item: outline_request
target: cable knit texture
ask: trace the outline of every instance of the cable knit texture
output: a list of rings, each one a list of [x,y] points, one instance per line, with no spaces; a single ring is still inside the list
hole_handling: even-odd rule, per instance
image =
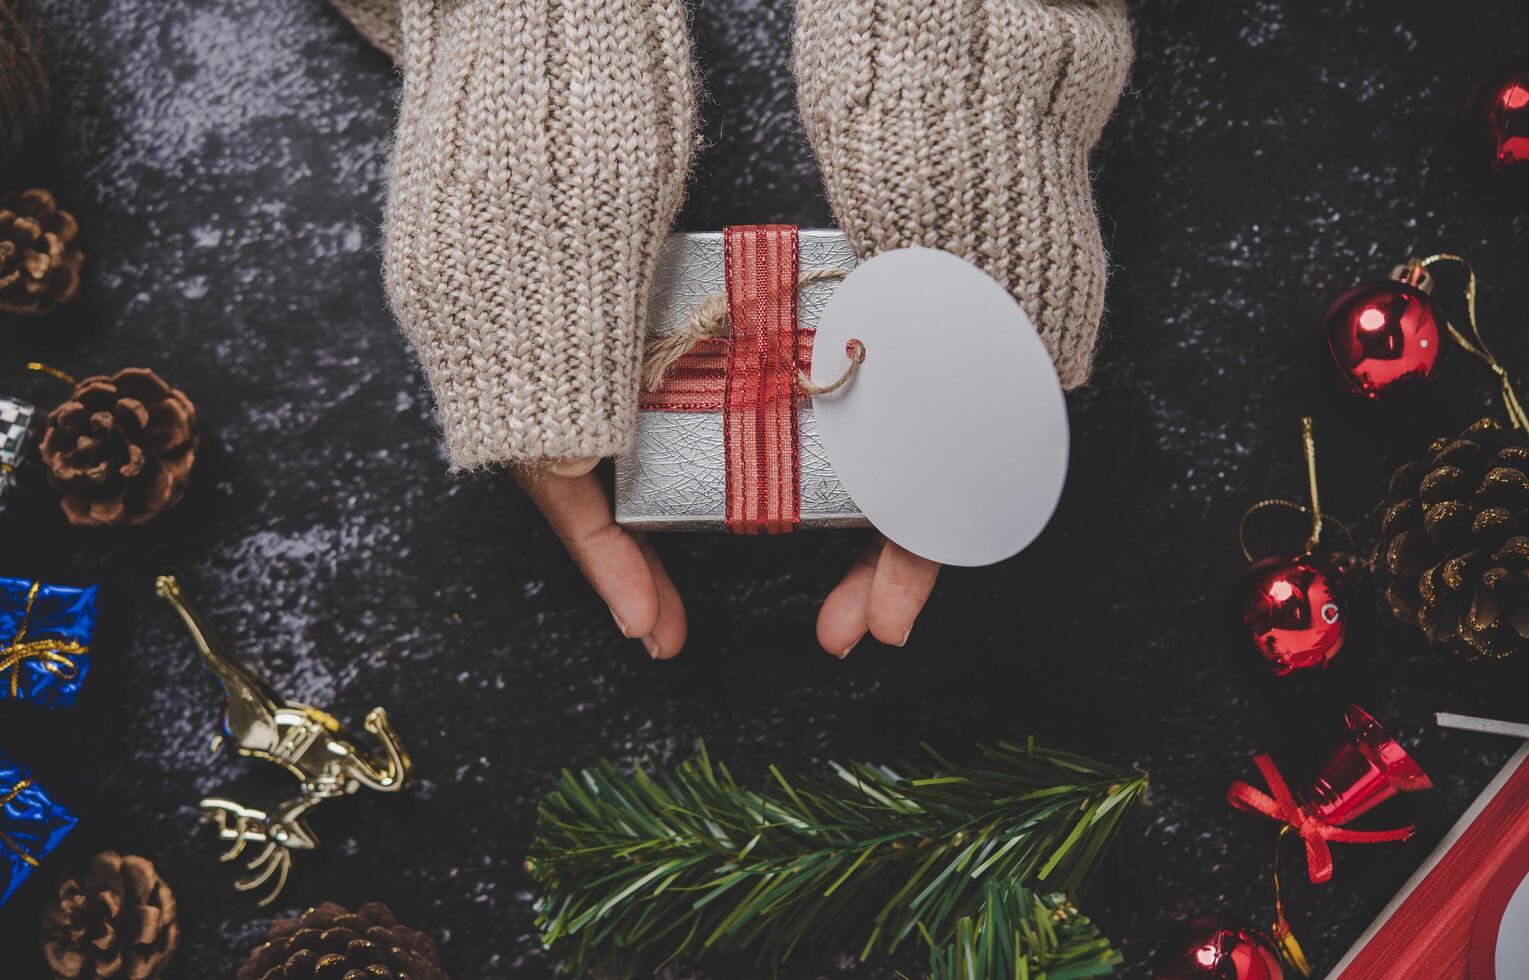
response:
[[[332,0],[334,5],[373,45],[396,61],[401,53],[400,21],[399,0]]]
[[[511,461],[606,456],[622,451],[635,422],[638,369],[651,281],[659,250],[678,208],[697,135],[697,96],[684,0],[404,0],[400,5],[404,84],[385,218],[385,278],[391,304],[434,389],[451,465],[458,471]]]
[[[1124,0],[797,0],[794,55],[801,113],[839,223],[862,258],[890,249],[918,245],[941,248],[968,258],[1006,286],[1027,311],[1052,355],[1064,388],[1075,388],[1088,380],[1103,310],[1107,265],[1087,170],[1088,158],[1124,87],[1133,53]]]

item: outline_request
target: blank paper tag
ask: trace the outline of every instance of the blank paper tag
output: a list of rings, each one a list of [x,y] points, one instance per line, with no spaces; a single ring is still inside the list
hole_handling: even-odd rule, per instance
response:
[[[866,359],[851,382],[835,393],[814,398],[813,406],[827,457],[851,498],[885,536],[915,554],[946,564],[976,566],[1001,561],[1026,548],[1046,526],[1059,500],[1067,469],[1069,432],[1065,401],[1050,356],[1023,310],[1004,288],[975,266],[947,252],[911,247],[878,255],[853,270],[830,300],[819,323],[814,347],[813,382],[822,386],[841,376],[847,364],[846,345],[853,337],[865,345]]]

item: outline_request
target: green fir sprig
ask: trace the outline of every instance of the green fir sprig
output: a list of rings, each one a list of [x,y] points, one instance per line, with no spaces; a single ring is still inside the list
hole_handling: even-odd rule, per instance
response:
[[[930,980],[1075,980],[1110,975],[1124,960],[1105,936],[1061,894],[1038,895],[1020,884],[988,881],[984,886],[984,899],[980,913],[957,920],[951,939],[941,944],[925,933],[931,951]]]
[[[926,746],[927,759],[895,769],[866,763],[832,763],[823,777],[790,777],[771,766],[772,781],[760,790],[745,789],[699,745],[697,758],[675,767],[649,764],[628,775],[606,761],[577,773],[565,771],[544,798],[527,867],[535,882],[537,920],[545,943],[579,970],[596,965],[630,974],[708,951],[747,951],[778,965],[805,941],[822,950],[858,944],[861,956],[894,951],[911,936],[936,944],[951,941],[962,918],[980,939],[986,884],[1036,886],[1075,897],[1084,890],[1122,821],[1146,790],[1146,776],[1034,744],[1033,740],[979,747],[976,763],[957,766]],[[1023,907],[1010,903],[992,914],[1016,915]]]

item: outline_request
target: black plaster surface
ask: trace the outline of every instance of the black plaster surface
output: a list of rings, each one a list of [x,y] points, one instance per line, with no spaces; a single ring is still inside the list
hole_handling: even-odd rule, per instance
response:
[[[54,0],[47,4],[59,91],[54,126],[6,185],[44,181],[79,215],[90,251],[87,291],[76,305],[40,323],[0,327],[0,361],[40,358],[79,375],[139,363],[155,367],[199,402],[207,438],[188,500],[155,524],[129,531],[71,530],[40,494],[3,523],[0,574],[104,583],[108,598],[97,672],[77,710],[52,714],[0,706],[0,743],[83,818],[62,854],[0,913],[0,976],[36,977],[35,918],[54,873],[103,846],[154,856],[180,897],[185,939],[172,978],[230,977],[267,918],[234,892],[194,806],[202,793],[250,783],[254,766],[207,752],[222,704],[174,619],[150,594],[155,573],[176,571],[229,638],[289,695],[357,720],[373,703],[389,706],[415,757],[421,781],[403,798],[363,796],[318,811],[323,850],[301,858],[282,906],[385,899],[410,923],[441,935],[453,978],[551,977],[554,965],[536,944],[521,863],[544,774],[597,759],[681,755],[701,735],[743,775],[845,755],[895,760],[926,739],[952,751],[1018,727],[1152,772],[1154,805],[1118,850],[1087,907],[1124,949],[1136,978],[1173,919],[1220,908],[1267,917],[1270,827],[1227,809],[1220,795],[1261,748],[1301,773],[1332,744],[1340,700],[1352,696],[1396,728],[1434,777],[1438,789],[1386,806],[1386,820],[1416,819],[1420,837],[1405,845],[1339,848],[1335,882],[1315,889],[1291,874],[1295,922],[1319,971],[1331,966],[1511,752],[1512,744],[1433,729],[1430,712],[1522,691],[1520,679],[1448,661],[1380,613],[1365,592],[1349,646],[1326,677],[1277,685],[1254,669],[1226,618],[1226,592],[1241,570],[1233,527],[1251,500],[1302,492],[1298,415],[1319,416],[1324,490],[1332,513],[1363,518],[1392,467],[1431,439],[1496,408],[1490,379],[1457,351],[1425,397],[1381,410],[1353,403],[1331,386],[1316,328],[1331,296],[1418,250],[1461,249],[1484,274],[1484,324],[1501,357],[1528,380],[1529,191],[1485,175],[1460,148],[1458,111],[1476,77],[1525,51],[1529,9],[1517,2],[1143,3],[1137,13],[1139,59],[1130,89],[1097,157],[1099,197],[1116,272],[1096,381],[1072,399],[1075,462],[1061,513],[1036,547],[1000,568],[948,571],[905,650],[863,645],[841,664],[814,647],[815,606],[859,547],[859,535],[822,532],[773,541],[671,536],[658,544],[690,605],[691,643],[676,663],[657,665],[618,633],[533,510],[504,476],[447,479],[422,381],[384,309],[377,258],[386,151],[397,86],[389,66],[318,0]],[[787,0],[701,0],[696,15],[709,92],[707,139],[683,227],[780,220],[820,226],[829,219],[793,110],[786,60]],[[790,977],[888,976],[832,953],[795,962]],[[758,977],[752,966],[720,963],[694,976]]]

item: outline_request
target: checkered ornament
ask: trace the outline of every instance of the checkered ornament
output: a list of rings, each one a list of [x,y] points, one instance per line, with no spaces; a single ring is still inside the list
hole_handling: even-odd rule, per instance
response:
[[[35,408],[29,403],[0,395],[0,511],[4,508],[7,499],[16,481],[17,474],[34,433]]]

